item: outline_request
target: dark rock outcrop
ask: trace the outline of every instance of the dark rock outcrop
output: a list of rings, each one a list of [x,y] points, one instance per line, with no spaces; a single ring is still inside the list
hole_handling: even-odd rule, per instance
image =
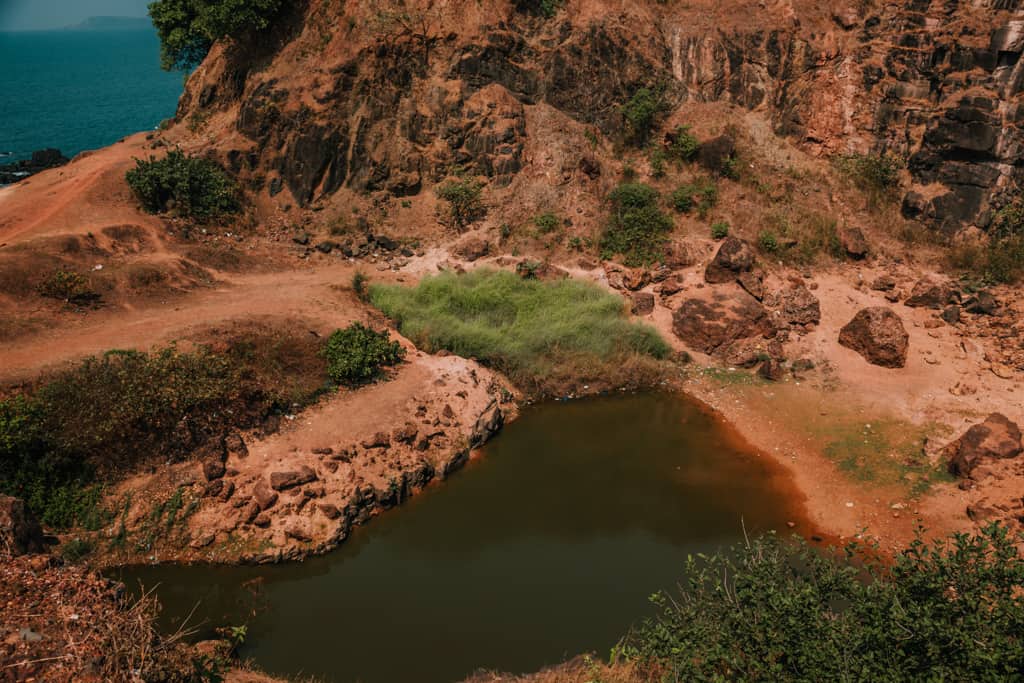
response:
[[[66,164],[70,161],[59,150],[51,148],[37,151],[32,153],[31,158],[6,164],[0,164],[0,185],[16,183],[30,176],[48,169],[53,168]]]
[[[959,303],[960,299],[959,294],[955,287],[947,281],[940,281],[929,278],[925,278],[915,283],[910,296],[903,304],[909,307],[922,307],[940,310],[949,304]]]
[[[899,316],[887,307],[870,307],[861,310],[840,332],[839,343],[859,353],[870,363],[888,368],[900,368],[905,366],[909,344],[909,337]]]
[[[298,486],[316,481],[318,477],[313,469],[306,465],[301,465],[297,471],[274,472],[270,474],[270,484],[271,488],[277,491],[282,491]]]

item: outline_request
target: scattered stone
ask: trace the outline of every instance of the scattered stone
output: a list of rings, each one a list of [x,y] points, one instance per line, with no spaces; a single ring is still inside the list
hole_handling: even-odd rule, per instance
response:
[[[994,296],[987,292],[978,292],[967,299],[963,305],[965,311],[974,314],[991,315],[996,315],[1000,306]]]
[[[811,371],[816,367],[814,363],[811,359],[803,358],[792,361],[790,368],[794,374]]]
[[[991,508],[981,505],[975,504],[973,505],[968,505],[966,509],[966,514],[972,521],[981,522],[991,519],[997,516],[997,511]]]
[[[899,316],[887,307],[870,307],[861,310],[841,331],[839,337],[840,344],[859,353],[870,363],[887,368],[901,368],[905,366],[909,344],[909,337]]]
[[[747,271],[741,272],[736,279],[740,286],[752,296],[759,301],[763,300],[765,295],[764,284],[764,272],[758,268]]]
[[[341,512],[337,506],[329,503],[320,503],[317,508],[330,520],[336,520],[341,516]]]
[[[653,294],[649,292],[635,292],[630,294],[631,306],[631,314],[641,316],[650,314],[654,311],[655,303],[655,298]]]
[[[316,250],[324,254],[330,254],[334,249],[338,247],[337,243],[327,240],[329,241],[323,241],[317,244],[315,247]]]
[[[872,290],[889,292],[895,289],[896,285],[895,279],[889,275],[881,275],[873,280],[870,286]]]
[[[478,418],[470,435],[470,447],[475,448],[480,446],[497,434],[504,424],[504,414],[496,401],[493,401]]]
[[[477,236],[471,235],[464,238],[454,246],[453,251],[454,254],[466,261],[473,262],[488,255],[490,248],[490,243],[484,238]]]
[[[1024,449],[1020,428],[1001,413],[992,413],[981,423],[972,426],[958,439],[947,446],[944,450],[950,459],[950,472],[957,476],[966,477],[982,462],[988,459],[1000,459],[1013,458],[1021,454]]]
[[[960,320],[961,314],[961,307],[955,304],[951,304],[944,309],[941,315],[942,320],[951,325],[957,324]]]
[[[259,507],[261,511],[265,511],[272,507],[278,501],[279,494],[271,489],[268,485],[265,479],[261,478],[254,487],[253,499]]]
[[[409,444],[413,443],[418,434],[418,429],[414,422],[406,422],[404,426],[394,430],[392,437],[397,443]]]
[[[845,6],[833,11],[832,16],[833,20],[844,30],[850,30],[858,26],[861,20],[859,12],[853,6]]]
[[[865,258],[869,252],[867,241],[861,229],[856,227],[845,226],[838,231],[838,238],[840,246],[843,248],[847,256],[853,259],[858,260]]]
[[[819,324],[821,318],[820,301],[802,282],[792,284],[780,294],[779,305],[779,310],[784,321],[792,325]]]
[[[712,284],[718,284],[735,281],[741,273],[752,270],[755,257],[754,251],[747,242],[731,235],[723,241],[714,258],[705,269],[705,281]]]
[[[242,507],[240,519],[242,523],[249,524],[251,525],[261,511],[259,506],[255,501],[251,500]]]
[[[260,512],[255,518],[252,523],[255,526],[261,528],[268,528],[271,524],[271,516],[266,512]]]
[[[678,275],[673,275],[662,282],[657,289],[662,298],[666,298],[677,294],[685,288],[684,280],[682,276]]]
[[[943,320],[932,318],[927,320],[923,324],[924,329],[932,330],[937,329],[944,326]],[[930,336],[937,336],[930,332]]]
[[[768,358],[762,362],[758,369],[758,375],[764,379],[771,381],[781,381],[784,377],[784,369],[782,364],[779,360],[772,358]]]
[[[225,475],[226,471],[226,465],[218,458],[211,458],[204,461],[202,465],[203,473],[207,481],[213,481],[219,479]]]
[[[224,479],[218,479],[208,483],[203,490],[202,497],[207,498],[217,497],[220,496],[224,489]]]
[[[303,232],[297,234],[293,236],[292,241],[297,244],[303,246],[308,246],[311,240],[311,236],[307,233]]]
[[[975,395],[978,390],[976,386],[958,381],[954,386],[949,389],[949,391],[952,395],[959,396],[966,396]]]
[[[636,269],[627,269],[622,272],[622,279],[623,287],[630,291],[636,291],[644,287],[651,282],[650,273],[644,269],[638,268]]]
[[[959,303],[959,295],[956,289],[947,281],[940,282],[929,278],[924,278],[916,283],[911,292],[910,296],[903,304],[909,307],[921,307],[939,310],[951,303]]]
[[[391,440],[387,433],[383,432],[377,432],[371,437],[362,441],[361,444],[365,449],[388,448],[391,444]]]
[[[244,440],[238,432],[231,432],[224,437],[223,444],[225,453],[228,458],[236,458],[243,459],[248,456],[248,450]]]
[[[211,533],[207,533],[197,538],[190,543],[190,547],[194,549],[199,549],[204,548],[212,544],[215,540],[215,534]]]
[[[297,471],[275,472],[270,474],[270,484],[271,488],[277,491],[281,491],[312,482],[317,480],[317,476],[314,470],[306,465],[301,465]]]
[[[324,456],[329,456],[334,453],[333,448],[329,447],[322,448],[315,448],[312,450],[312,454]]]
[[[307,543],[312,541],[312,536],[306,531],[300,527],[294,525],[285,529],[285,534],[286,538],[290,538],[302,542]]]
[[[455,413],[449,404],[445,404],[445,405],[442,411],[442,417],[448,420],[452,420],[455,419]]]

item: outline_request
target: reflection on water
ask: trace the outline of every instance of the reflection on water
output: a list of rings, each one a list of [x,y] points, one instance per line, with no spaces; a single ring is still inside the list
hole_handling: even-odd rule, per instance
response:
[[[605,654],[633,622],[647,613],[647,595],[675,584],[687,555],[735,543],[743,533],[782,527],[798,513],[786,502],[788,491],[776,470],[758,458],[740,453],[728,434],[699,408],[674,395],[635,395],[531,407],[462,472],[356,532],[337,552],[302,563],[270,567],[142,567],[121,572],[130,587],[159,585],[165,627],[174,628],[193,610],[206,629],[225,624],[248,624],[248,639],[242,653],[273,674],[312,674],[338,682],[455,681],[482,667],[524,673],[588,650]]]

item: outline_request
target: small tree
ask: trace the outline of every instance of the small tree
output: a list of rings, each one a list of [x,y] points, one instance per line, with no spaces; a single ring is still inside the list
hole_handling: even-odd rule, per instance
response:
[[[484,215],[485,209],[481,200],[482,185],[472,180],[448,181],[437,189],[437,197],[449,203],[448,216],[453,226],[460,231]]]
[[[149,4],[149,13],[161,41],[161,62],[164,69],[189,71],[202,62],[214,42],[225,37],[243,39],[266,29],[281,10],[283,0],[157,0]]]
[[[664,108],[664,104],[662,94],[659,90],[643,87],[638,89],[630,99],[621,107],[620,111],[626,123],[628,136],[633,143],[639,145],[646,144],[658,116]]]
[[[700,142],[694,135],[690,133],[690,126],[686,125],[679,125],[669,136],[669,153],[675,159],[681,162],[690,161],[696,157],[700,146]]]

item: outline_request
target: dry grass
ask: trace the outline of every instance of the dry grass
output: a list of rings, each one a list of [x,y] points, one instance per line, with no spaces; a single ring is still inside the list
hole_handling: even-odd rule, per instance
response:
[[[636,665],[628,663],[607,664],[589,655],[582,655],[562,664],[548,668],[536,673],[521,675],[504,674],[495,672],[478,672],[463,683],[645,683],[659,679],[642,673]]]

